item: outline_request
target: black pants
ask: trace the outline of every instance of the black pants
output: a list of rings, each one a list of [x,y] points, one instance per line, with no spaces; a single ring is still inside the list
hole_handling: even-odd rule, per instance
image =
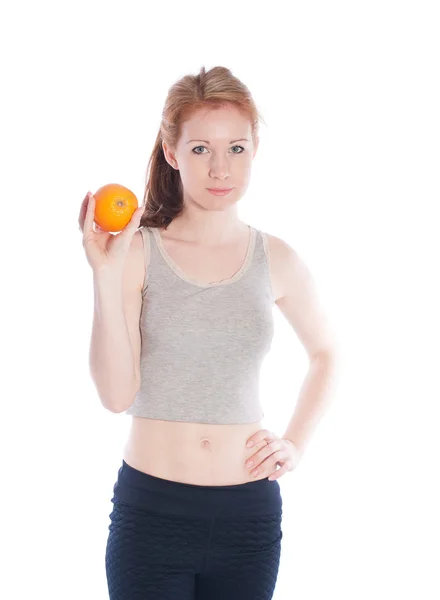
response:
[[[267,600],[273,596],[279,568],[282,533],[282,502],[279,483],[266,478],[237,485],[219,486],[202,486],[172,481],[149,475],[130,466],[123,460],[115,483],[105,559],[106,573],[110,600]]]

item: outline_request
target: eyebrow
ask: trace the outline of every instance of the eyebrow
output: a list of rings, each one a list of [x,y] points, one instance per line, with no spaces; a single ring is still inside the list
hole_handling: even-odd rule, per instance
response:
[[[201,141],[206,143],[209,144],[210,144],[210,142],[206,140],[196,139],[192,139],[187,142],[187,144],[191,142],[197,141]],[[230,141],[229,143],[231,144],[240,141],[249,141],[249,140],[245,138],[241,138],[239,139]]]

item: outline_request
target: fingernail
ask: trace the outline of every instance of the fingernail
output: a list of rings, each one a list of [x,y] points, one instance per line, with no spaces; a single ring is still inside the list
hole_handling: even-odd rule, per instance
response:
[[[255,444],[253,443],[255,442],[252,441],[248,442],[246,446],[249,447],[251,447]]]

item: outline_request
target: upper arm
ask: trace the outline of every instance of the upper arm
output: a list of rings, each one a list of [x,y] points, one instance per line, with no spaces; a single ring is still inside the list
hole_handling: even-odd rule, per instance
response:
[[[276,256],[282,294],[275,302],[289,323],[293,328],[308,354],[309,360],[318,355],[325,354],[335,357],[337,352],[336,340],[327,313],[322,304],[315,281],[308,267],[296,251],[283,240],[276,238]]]
[[[138,230],[134,235],[129,251],[124,269],[123,282],[123,291],[125,315],[134,358],[136,378],[138,386],[140,386],[140,368],[141,342],[140,319],[142,307],[142,293],[145,270],[145,255],[140,231]]]

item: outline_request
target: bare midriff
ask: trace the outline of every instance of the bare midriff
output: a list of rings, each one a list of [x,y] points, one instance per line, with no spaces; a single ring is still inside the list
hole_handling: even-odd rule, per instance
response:
[[[266,444],[265,441],[251,448],[246,448],[246,443],[250,436],[263,428],[261,422],[236,425],[220,425],[156,420],[142,417],[132,417],[130,433],[124,452],[124,461],[134,468],[157,477],[174,481],[199,485],[233,485],[253,481],[267,477],[268,473],[259,473],[255,478],[250,475],[251,470],[244,466],[247,459]]]

